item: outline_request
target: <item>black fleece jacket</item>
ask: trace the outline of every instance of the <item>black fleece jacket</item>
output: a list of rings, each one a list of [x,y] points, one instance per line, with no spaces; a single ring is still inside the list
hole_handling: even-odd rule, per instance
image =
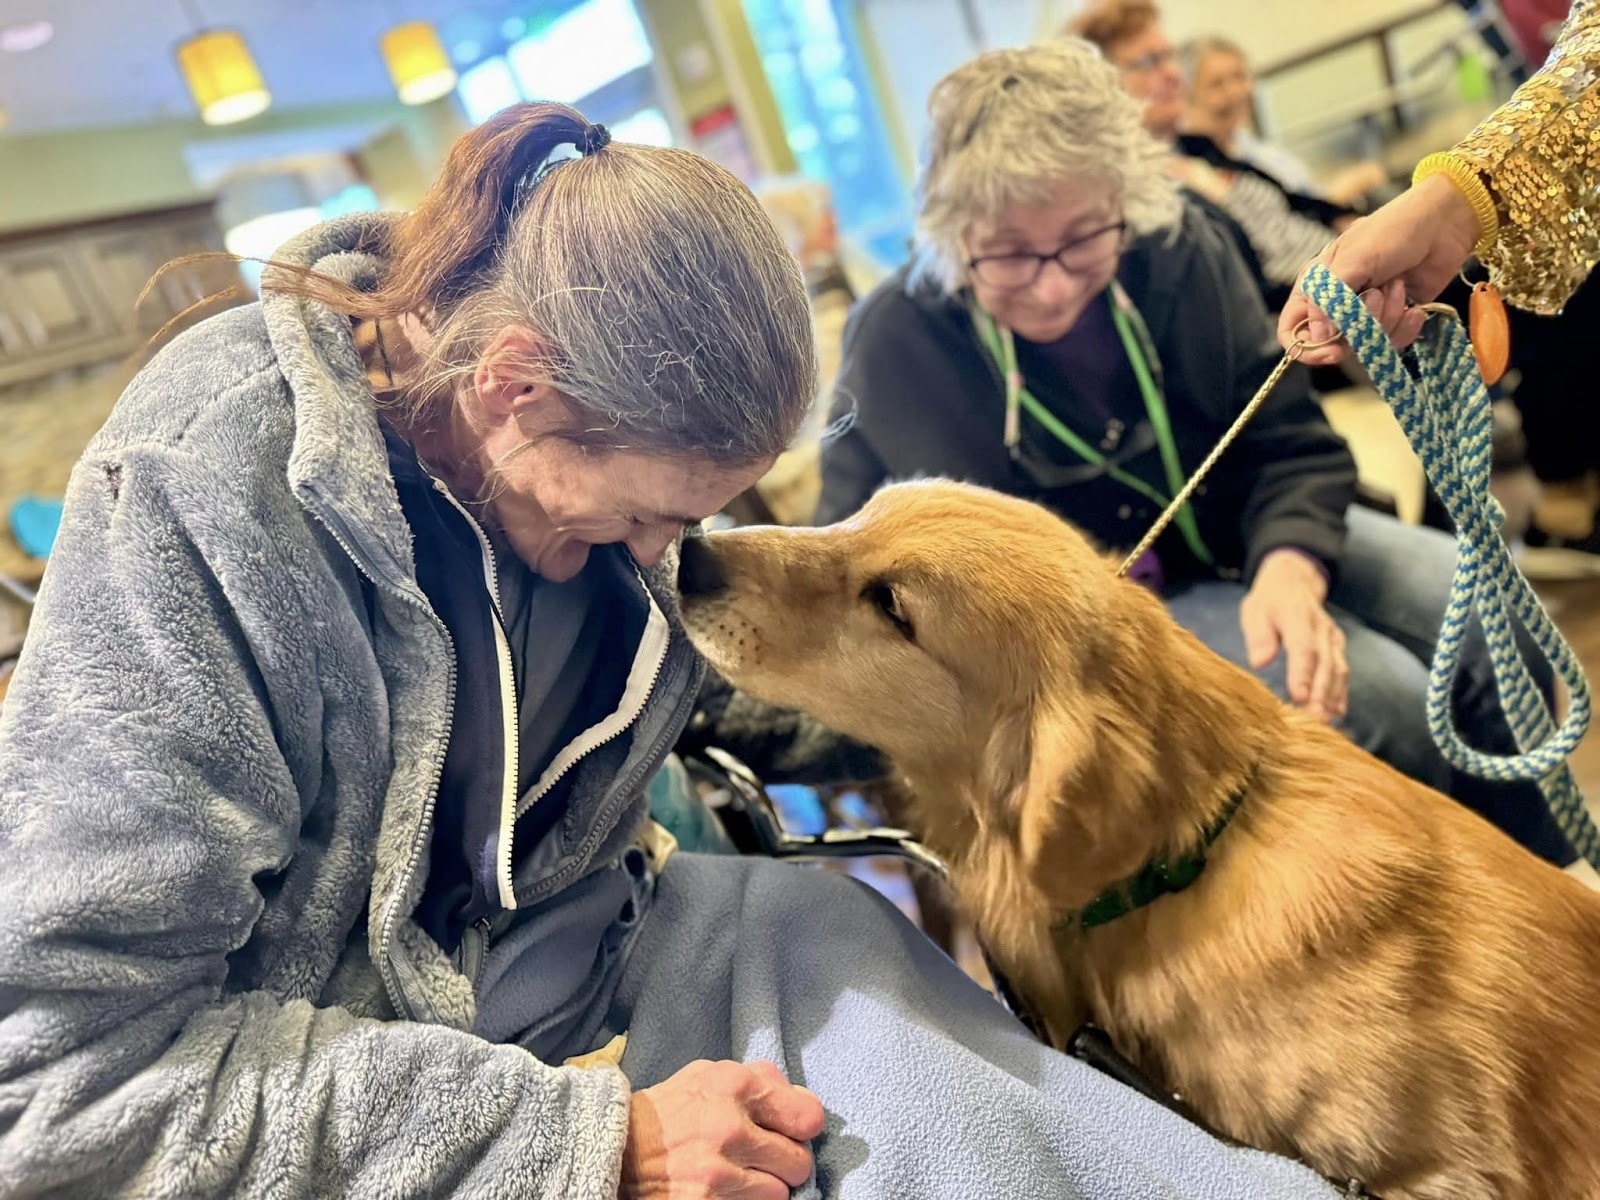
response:
[[[978,339],[963,298],[944,295],[932,283],[913,283],[903,269],[859,303],[847,325],[833,417],[854,419],[822,452],[823,486],[816,521],[825,524],[851,515],[884,482],[920,476],[957,478],[1046,503],[1109,549],[1130,549],[1157,514],[1156,504],[1108,476],[1046,491],[1012,461],[1002,442],[1004,401],[1000,376]],[[1281,355],[1270,321],[1244,264],[1202,213],[1188,207],[1178,228],[1137,240],[1123,257],[1117,278],[1145,319],[1163,371],[1165,400],[1184,473],[1196,467],[1263,382]],[[1327,423],[1303,368],[1292,367],[1192,501],[1198,527],[1216,562],[1213,570],[1194,557],[1174,529],[1156,545],[1168,580],[1213,576],[1249,580],[1269,550],[1298,547],[1336,574],[1345,539],[1345,512],[1355,498],[1356,470],[1348,448]],[[1029,376],[1026,381],[1036,398],[1093,445],[1106,427],[1075,407],[1070,380]],[[1033,450],[1069,466],[1080,461],[1024,413],[1024,439]],[[1156,449],[1125,462],[1122,467],[1166,494],[1169,487]],[[1131,421],[1143,418],[1144,406],[1126,371],[1118,405]]]

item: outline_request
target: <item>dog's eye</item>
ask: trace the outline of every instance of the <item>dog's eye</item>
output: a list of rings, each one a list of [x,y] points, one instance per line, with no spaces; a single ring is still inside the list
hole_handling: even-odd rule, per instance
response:
[[[863,590],[863,598],[873,605],[907,639],[914,639],[914,628],[902,604],[898,593],[892,586],[882,583],[874,583]]]

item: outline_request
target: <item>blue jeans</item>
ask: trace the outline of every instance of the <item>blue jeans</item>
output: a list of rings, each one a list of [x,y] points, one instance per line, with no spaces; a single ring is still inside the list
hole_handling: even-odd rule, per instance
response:
[[[1350,674],[1348,715],[1338,725],[1352,741],[1402,772],[1462,802],[1540,856],[1565,867],[1577,858],[1551,817],[1535,784],[1494,784],[1452,769],[1437,749],[1426,726],[1425,704],[1428,670],[1448,596],[1455,563],[1455,539],[1434,529],[1408,525],[1361,507],[1349,510],[1349,536],[1338,579],[1329,596],[1329,611],[1346,635]],[[1176,584],[1164,596],[1173,617],[1223,658],[1249,668],[1238,613],[1246,589],[1236,582],[1205,581]],[[1492,753],[1514,753],[1515,745],[1502,713],[1482,633],[1475,624],[1467,639],[1454,693],[1458,727],[1467,743]],[[1279,696],[1287,697],[1284,656],[1257,673]],[[1534,654],[1527,655],[1547,700],[1553,692],[1553,672]]]

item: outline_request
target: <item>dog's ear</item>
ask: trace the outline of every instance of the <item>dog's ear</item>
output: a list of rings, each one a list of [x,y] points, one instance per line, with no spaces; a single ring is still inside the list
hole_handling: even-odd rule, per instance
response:
[[[1015,840],[1026,864],[1035,865],[1050,837],[1059,831],[1065,817],[1066,795],[1073,779],[1082,774],[1088,750],[1092,747],[1092,733],[1071,710],[1042,700],[1010,707],[993,723],[985,750],[982,781],[988,803],[976,814],[980,828],[994,833],[1002,829]]]
[[[991,724],[983,755],[979,780],[982,793],[974,815],[981,831],[986,833],[1001,830],[1014,834],[1030,776],[1033,747],[1033,719],[1031,702],[1025,700],[1006,707]]]
[[[1073,789],[1084,784],[1096,742],[1091,717],[1083,705],[1041,704],[1036,707],[1032,724],[1032,748],[1028,783],[1023,793],[1018,824],[1018,841],[1024,862],[1034,868],[1046,854],[1050,843],[1061,835],[1065,825],[1081,826],[1082,815],[1068,800]]]

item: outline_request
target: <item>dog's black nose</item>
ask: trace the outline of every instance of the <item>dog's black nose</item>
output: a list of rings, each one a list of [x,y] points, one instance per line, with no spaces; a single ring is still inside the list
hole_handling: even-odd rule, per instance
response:
[[[726,589],[727,581],[715,552],[703,535],[684,539],[681,546],[678,579],[679,592],[686,597],[710,597]]]

